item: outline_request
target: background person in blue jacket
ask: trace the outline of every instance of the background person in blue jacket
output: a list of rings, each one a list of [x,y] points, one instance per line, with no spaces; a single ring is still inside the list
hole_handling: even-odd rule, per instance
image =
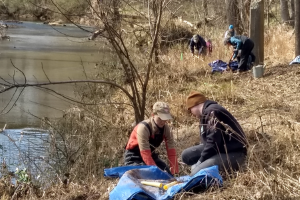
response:
[[[229,25],[229,27],[227,31],[225,33],[224,38],[226,38],[230,36],[231,37],[236,35],[234,28],[234,26],[233,25]]]
[[[237,71],[240,72],[247,71],[248,69],[247,65],[249,56],[251,53],[253,56],[252,52],[254,45],[253,41],[249,38],[245,36],[241,35],[238,35],[230,37],[229,35],[225,40],[224,43],[226,45],[232,45],[235,49],[233,50],[234,54],[233,55],[232,60],[238,57],[238,62],[239,62]],[[239,56],[237,55],[240,54]]]
[[[193,56],[194,56],[195,48],[198,52],[198,56],[197,54],[198,58],[200,54],[206,55],[206,47],[207,49],[206,41],[199,35],[198,34],[194,35],[190,40],[190,43],[189,44],[190,50]]]
[[[192,176],[202,169],[215,165],[218,165],[220,171],[225,171],[231,173],[231,172],[239,169],[246,161],[247,149],[247,142],[246,137],[241,127],[235,118],[224,108],[215,102],[213,101],[207,100],[205,96],[198,92],[192,91],[187,98],[186,103],[187,108],[193,116],[197,117],[200,121],[200,134],[202,143],[200,145],[189,147],[182,152],[182,161],[186,164],[192,166],[190,176]]]

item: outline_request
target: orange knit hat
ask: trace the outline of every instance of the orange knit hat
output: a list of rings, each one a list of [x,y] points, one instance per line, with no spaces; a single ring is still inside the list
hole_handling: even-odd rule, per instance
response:
[[[195,106],[205,102],[207,100],[205,96],[198,92],[194,91],[192,91],[187,98],[186,103],[187,108],[188,110]]]

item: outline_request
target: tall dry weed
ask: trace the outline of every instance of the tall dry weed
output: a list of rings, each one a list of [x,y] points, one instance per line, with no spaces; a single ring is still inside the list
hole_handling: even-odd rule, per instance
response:
[[[173,73],[158,75],[160,81],[155,86],[156,91],[168,87],[169,97],[162,98],[170,103],[176,119],[176,126],[173,130],[177,139],[177,149],[179,154],[185,148],[195,144],[195,140],[199,139],[197,128],[191,128],[191,124],[197,127],[198,120],[189,118],[184,109],[185,98],[191,90],[197,90],[202,92],[210,99],[217,101],[226,108],[238,119],[247,135],[249,144],[248,159],[246,171],[238,173],[231,177],[225,177],[225,184],[223,189],[198,195],[192,195],[188,193],[177,199],[295,199],[300,198],[299,188],[300,184],[299,180],[300,176],[298,167],[300,150],[299,145],[299,126],[297,94],[297,86],[299,70],[297,66],[289,66],[288,64],[293,58],[294,39],[291,30],[279,26],[266,31],[265,36],[265,62],[267,66],[264,79],[254,79],[250,72],[238,76],[230,73],[211,75],[208,63],[213,60],[221,59],[225,61],[230,52],[222,44],[221,39],[213,38],[214,50],[212,57],[205,58],[205,60],[195,59],[189,55],[189,49],[172,48],[168,54],[162,56],[163,62],[169,64],[164,66],[164,72],[169,71]],[[187,167],[181,166],[182,173],[190,173]]]
[[[223,46],[223,30],[211,29],[215,32],[206,32],[204,37],[209,37],[213,44],[213,52],[211,56],[197,59],[191,56],[187,45],[176,44],[165,54],[160,55],[161,63],[155,67],[148,87],[147,116],[151,115],[151,107],[155,101],[164,101],[169,103],[174,119],[170,124],[176,141],[177,153],[180,161],[180,154],[184,149],[200,142],[198,126],[198,120],[187,114],[185,107],[185,99],[191,90],[196,90],[202,92],[210,99],[218,102],[232,113],[242,126],[247,136],[249,145],[247,165],[244,171],[238,172],[230,176],[224,176],[224,188],[210,190],[201,194],[186,193],[177,195],[174,199],[300,199],[300,173],[299,169],[300,139],[299,135],[300,127],[299,117],[298,88],[300,69],[296,66],[287,65],[293,58],[293,48],[294,40],[292,36],[292,31],[280,26],[265,31],[265,63],[267,67],[263,79],[253,79],[251,72],[238,75],[230,73],[212,74],[208,63],[219,59],[227,62],[231,54],[231,50]],[[111,88],[98,85],[86,85],[78,90],[79,97],[87,103],[99,103],[95,105],[89,105],[81,106],[76,110],[67,111],[64,119],[52,126],[57,128],[55,135],[64,137],[68,163],[63,163],[59,171],[71,173],[67,183],[55,186],[46,195],[47,199],[53,197],[58,198],[64,195],[73,198],[84,195],[90,196],[100,194],[104,196],[99,199],[107,199],[110,192],[118,180],[108,180],[102,179],[103,169],[122,165],[122,156],[126,142],[132,129],[133,111],[124,95]],[[119,74],[113,74],[118,67],[116,64],[107,71],[102,67],[96,76],[107,75],[121,77],[117,80],[126,87],[126,83]],[[190,174],[189,166],[181,165],[180,170],[181,175]],[[160,149],[162,158],[166,159],[164,144]],[[89,181],[95,176],[99,181]],[[117,105],[116,102],[124,102]]]
[[[180,154],[185,148],[197,144],[199,140],[198,120],[188,115],[185,109],[185,99],[190,90],[197,90],[203,92],[208,98],[216,101],[229,110],[238,120],[242,126],[248,138],[249,145],[247,166],[245,170],[230,176],[224,176],[224,188],[199,194],[186,193],[178,195],[175,199],[296,199],[300,197],[299,183],[300,173],[298,167],[300,163],[298,159],[300,152],[298,145],[300,141],[299,132],[297,91],[298,75],[300,71],[297,67],[288,66],[287,58],[292,52],[281,50],[284,40],[276,40],[275,36],[270,39],[266,39],[265,51],[267,67],[265,78],[255,80],[249,72],[238,76],[230,73],[212,75],[208,63],[216,59],[226,60],[230,54],[230,50],[223,46],[220,33],[218,37],[212,39],[214,47],[212,56],[198,59],[191,56],[188,49],[178,45],[169,50],[167,54],[161,56],[161,64],[155,68],[148,90],[148,98],[147,115],[151,115],[151,105],[157,100],[169,102],[174,119],[170,124],[175,137],[178,156],[180,161]],[[122,157],[123,149],[132,128],[133,117],[132,109],[127,105],[112,105],[106,104],[95,106],[86,106],[79,109],[83,116],[73,111],[67,119],[74,125],[67,130],[73,130],[73,139],[77,138],[74,147],[84,145],[80,155],[72,166],[71,174],[83,180],[83,176],[78,176],[79,172],[85,174],[86,178],[94,176],[100,177],[104,168],[122,165]],[[104,194],[105,199],[118,180],[100,180],[104,184],[97,185],[85,184],[88,189],[94,188]],[[113,90],[108,99],[119,101],[124,101],[124,96]],[[180,173],[184,175],[189,173],[189,166],[180,165]],[[89,90],[95,93],[91,96],[103,95],[101,87]],[[160,150],[162,159],[166,159],[165,150],[163,144]],[[269,30],[266,35],[277,35],[278,31]],[[291,32],[280,32],[281,37],[288,37]],[[73,193],[73,196],[89,193],[83,191],[78,193]],[[76,178],[71,178],[69,184],[76,182]],[[268,51],[271,47],[277,51]],[[277,58],[276,63],[271,58]]]

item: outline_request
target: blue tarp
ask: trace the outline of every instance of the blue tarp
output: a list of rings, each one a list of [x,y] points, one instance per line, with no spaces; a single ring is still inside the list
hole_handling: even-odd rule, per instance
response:
[[[218,170],[218,166],[214,166],[201,170],[193,176],[183,176],[174,178],[167,173],[161,170],[155,166],[125,166],[123,167],[118,167],[109,169],[105,169],[105,173],[104,173],[106,177],[121,177],[117,185],[110,193],[110,199],[113,200],[168,200],[173,198],[176,194],[181,192],[188,191],[196,187],[205,189],[213,185],[220,187],[222,186],[223,182]],[[175,180],[175,179],[180,183],[171,187],[167,191],[156,187],[143,185],[140,181],[144,180],[149,181],[156,181],[166,184]]]
[[[228,65],[228,63],[225,62],[221,60],[218,60],[214,61],[208,64],[211,68],[212,66],[212,72],[222,72],[226,70]],[[233,71],[236,70],[237,70],[238,66],[238,61],[233,61],[229,63],[229,66]]]
[[[290,64],[290,65],[295,64],[300,64],[300,55],[298,55]]]
[[[141,165],[143,166],[125,166],[112,168],[104,169],[104,175],[105,177],[118,178],[122,177],[125,172],[133,169],[137,169],[148,168],[150,167],[146,165]]]

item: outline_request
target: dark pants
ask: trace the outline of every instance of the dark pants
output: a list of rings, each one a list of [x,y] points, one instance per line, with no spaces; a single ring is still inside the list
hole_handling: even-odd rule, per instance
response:
[[[230,173],[237,170],[244,164],[246,160],[246,156],[244,152],[231,152],[227,154],[223,153],[217,154],[211,157],[203,162],[195,168],[191,172],[190,176],[192,176],[202,169],[215,165],[218,165],[220,171],[224,172],[225,171]],[[185,164],[189,165],[193,165],[197,163],[201,156],[201,154],[204,148],[204,147],[203,143],[199,145],[195,146],[185,149],[182,153],[182,160]]]
[[[197,52],[197,55],[201,55],[200,54],[204,56],[208,55],[207,54],[207,50],[208,51],[207,47],[203,47],[201,53],[199,53],[199,50],[201,50],[196,48]]]
[[[127,166],[131,166],[146,165],[141,156],[139,150],[125,150],[124,157],[124,165]],[[165,162],[160,159],[157,153],[152,153],[152,157],[154,161],[158,168],[159,168],[163,171],[167,171],[171,176],[172,174],[169,168],[165,163]]]
[[[256,58],[254,54],[252,52],[250,53],[251,57],[251,62],[255,62]]]
[[[251,70],[253,66],[252,66],[255,61],[256,58],[254,54],[253,55],[252,51],[248,57],[247,68],[247,70]],[[240,59],[241,51],[240,49],[237,57],[237,61],[240,62]]]
[[[247,64],[249,56],[254,47],[254,43],[251,41],[253,40],[247,39],[244,43],[241,50],[241,53],[238,66],[238,71],[246,71],[247,69]]]

